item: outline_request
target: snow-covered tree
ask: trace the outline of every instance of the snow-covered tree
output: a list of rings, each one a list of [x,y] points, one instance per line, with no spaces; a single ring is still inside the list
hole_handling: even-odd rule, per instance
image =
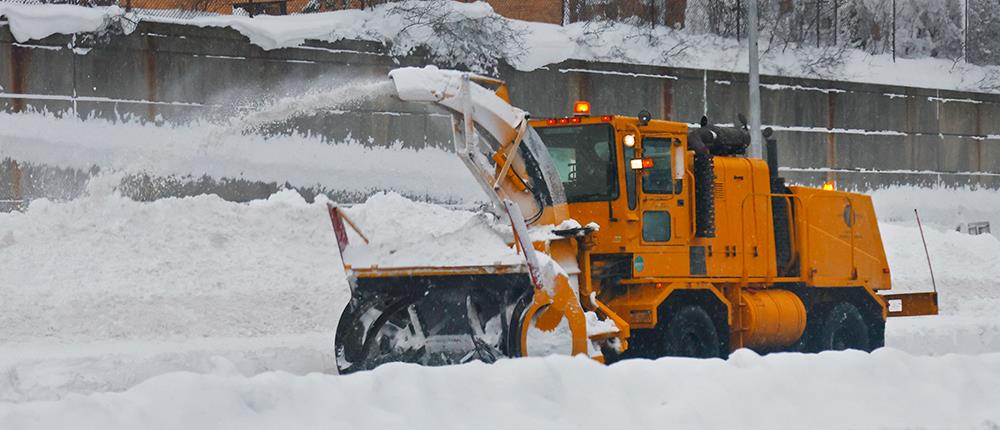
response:
[[[838,41],[850,47],[860,49],[873,54],[883,54],[892,52],[892,2],[883,0],[843,0],[837,12],[838,24]]]
[[[968,54],[967,61],[978,64],[1000,64],[1000,0],[968,0],[969,15]]]
[[[902,57],[932,57],[957,59],[962,57],[963,30],[962,26],[963,16],[962,0],[906,0],[897,2],[896,21],[896,53]]]

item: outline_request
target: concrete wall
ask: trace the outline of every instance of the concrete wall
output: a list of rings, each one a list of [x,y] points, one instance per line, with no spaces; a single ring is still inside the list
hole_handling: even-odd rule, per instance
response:
[[[394,59],[381,46],[364,42],[324,43],[309,40],[303,47],[264,51],[233,30],[144,23],[133,34],[85,43],[63,35],[28,44],[15,44],[5,26],[0,31],[0,109],[11,111],[34,109],[110,118],[129,116],[150,120],[177,122],[230,115],[234,103],[295,93],[305,88],[363,76],[380,77],[396,66],[425,64],[421,55]],[[1000,187],[1000,95],[967,93],[929,89],[765,76],[762,81],[763,122],[777,129],[781,165],[787,178],[812,185],[831,178],[862,190],[895,184]],[[501,66],[498,74],[510,83],[514,102],[539,117],[567,115],[574,100],[585,99],[593,102],[595,113],[634,114],[645,108],[657,117],[695,123],[705,114],[715,123],[733,123],[747,105],[746,75],[691,69],[570,61],[527,73]],[[315,114],[276,127],[311,131],[334,139],[371,136],[376,145],[401,140],[408,146],[445,145],[450,137],[441,117],[428,116],[419,106],[375,106],[364,112]],[[13,175],[10,162],[0,164],[0,200],[33,189],[35,195],[45,195],[43,185],[25,183],[66,174],[20,174],[20,192],[12,191]],[[404,110],[414,115],[385,114]]]

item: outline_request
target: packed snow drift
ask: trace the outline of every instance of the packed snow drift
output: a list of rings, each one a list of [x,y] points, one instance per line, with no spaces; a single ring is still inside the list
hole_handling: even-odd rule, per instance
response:
[[[86,197],[67,202],[35,201],[23,212],[0,214],[0,260],[9,268],[0,287],[0,428],[114,428],[321,427],[340,424],[363,429],[406,421],[423,425],[506,427],[518,423],[600,426],[612,422],[642,425],[668,419],[689,427],[802,427],[903,428],[911,426],[985,428],[1000,422],[997,385],[1000,381],[1000,292],[995,265],[1000,259],[1000,240],[990,235],[971,236],[952,231],[947,218],[932,219],[926,233],[942,298],[939,317],[893,319],[887,326],[887,348],[869,355],[857,352],[758,356],[742,350],[727,361],[672,359],[620,363],[610,367],[568,358],[517,360],[493,366],[474,364],[446,370],[396,365],[349,377],[334,377],[332,337],[339,314],[349,296],[323,198],[312,204],[288,190],[266,200],[240,204],[209,196],[136,202],[115,194],[105,181],[95,180]],[[394,194],[377,194],[348,212],[374,236],[438,229],[446,235],[490,222],[475,213],[413,202]],[[909,219],[881,223],[896,289],[928,291],[930,282],[918,231]],[[507,247],[502,241],[490,245],[470,241],[464,250],[480,253]],[[713,406],[724,400],[739,412],[718,414]],[[603,393],[597,405],[585,401],[585,393]],[[987,202],[995,198],[989,191],[978,191]],[[462,417],[449,415],[461,404]],[[913,201],[921,195],[903,188]]]
[[[780,354],[762,357],[741,349],[728,360],[669,359],[628,361],[606,367],[583,357],[509,360],[492,365],[477,363],[436,369],[397,364],[345,377],[317,374],[297,376],[281,371],[244,377],[222,360],[210,374],[180,372],[154,377],[124,392],[69,397],[55,402],[0,404],[0,427],[21,429],[205,429],[228,428],[251,429],[512,429],[578,428],[787,429],[947,428],[990,429],[1000,423],[1000,371],[1000,355],[919,357],[886,348],[870,354],[852,351],[816,355]]]
[[[889,320],[885,348],[874,353],[775,354],[762,357],[740,350],[728,360],[627,361],[606,367],[585,360],[555,357],[432,369],[394,364],[352,376],[336,377],[333,340],[337,322],[350,295],[323,195],[311,202],[289,189],[265,199],[236,204],[212,195],[136,202],[117,191],[123,174],[209,175],[351,190],[372,195],[366,202],[345,209],[371,240],[370,254],[348,256],[402,266],[416,257],[444,264],[520,262],[489,214],[413,201],[402,194],[473,205],[484,197],[455,155],[438,148],[419,150],[328,141],[313,136],[263,136],[232,131],[296,115],[303,105],[281,102],[229,125],[194,124],[173,126],[29,115],[0,115],[0,157],[78,169],[103,166],[82,197],[70,201],[34,200],[21,212],[0,213],[0,259],[4,269],[0,292],[0,430],[27,428],[323,428],[338,424],[354,428],[408,425],[445,428],[576,425],[588,428],[673,422],[682,427],[892,428],[923,427],[991,428],[1000,423],[1000,316],[999,238],[993,235],[972,236],[954,231],[957,223],[986,220],[1000,226],[1000,192],[990,190],[893,188],[873,192],[896,291],[928,291],[932,284],[912,209],[921,209],[940,294],[941,316]],[[718,402],[729,404],[731,413],[718,414]]]

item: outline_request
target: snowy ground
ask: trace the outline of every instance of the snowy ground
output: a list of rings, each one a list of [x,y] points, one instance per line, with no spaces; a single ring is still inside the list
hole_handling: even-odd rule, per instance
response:
[[[431,199],[473,202],[480,196],[455,156],[439,149],[381,148],[301,136],[265,138],[210,124],[159,127],[134,123],[0,114],[0,156],[46,165],[86,169],[96,164],[109,173],[91,180],[86,196],[70,201],[34,200],[24,212],[0,213],[0,429],[95,428],[376,428],[409,426],[414,428],[605,427],[647,427],[668,422],[683,428],[998,428],[1000,421],[1000,268],[1000,238],[991,235],[969,236],[953,231],[958,222],[990,220],[999,231],[1000,192],[985,190],[895,188],[873,192],[896,290],[927,291],[931,284],[912,208],[921,209],[941,295],[941,316],[889,321],[886,349],[872,353],[775,354],[763,358],[742,350],[727,361],[673,359],[625,362],[607,368],[585,360],[554,357],[434,370],[398,365],[346,377],[335,376],[332,346],[336,322],[349,294],[322,197],[310,204],[290,190],[243,205],[208,196],[135,203],[113,191],[123,173],[233,177],[366,192],[388,188],[411,194],[429,193]],[[350,212],[362,226],[381,225],[372,242],[385,241],[384,234],[429,229],[441,236],[484,230],[479,217],[381,194]],[[259,112],[265,122],[300,108],[278,105]]]
[[[553,358],[443,369],[391,366],[363,375],[336,377],[332,346],[336,322],[349,295],[323,201],[310,204],[290,190],[245,205],[207,196],[139,203],[113,192],[122,173],[224,176],[366,192],[384,188],[444,200],[473,202],[481,195],[454,155],[442,150],[375,147],[303,136],[262,138],[212,124],[160,127],[135,123],[0,114],[0,156],[46,165],[87,169],[95,164],[112,173],[92,179],[86,196],[62,203],[36,199],[25,211],[0,215],[0,429],[63,428],[328,428],[339,424],[352,428],[375,428],[410,423],[413,427],[490,428],[622,424],[636,427],[668,421],[681,427],[994,428],[1000,423],[1000,286],[1000,239],[996,236],[969,236],[953,231],[958,222],[988,220],[1000,227],[1000,192],[986,190],[895,188],[873,192],[896,289],[926,292],[931,285],[912,209],[922,211],[940,290],[942,316],[889,321],[886,350],[874,353],[777,354],[760,358],[743,351],[727,361],[668,360],[626,363],[605,367],[579,360]],[[443,237],[456,229],[481,229],[478,217],[410,203],[398,196],[384,195],[350,210],[360,224],[382,224],[388,233],[414,230],[433,218]],[[287,111],[281,104],[258,112],[266,116]],[[717,412],[720,401],[728,405],[725,415]]]
[[[98,181],[85,198],[59,203],[37,200],[23,213],[0,214],[0,261],[5,262],[0,298],[0,428],[236,428],[326,428],[337,424],[368,428],[414,423],[416,429],[446,422],[450,428],[500,428],[519,423],[596,426],[612,423],[648,424],[668,420],[682,427],[959,428],[994,428],[1000,421],[1000,301],[996,264],[1000,259],[1000,240],[992,236],[969,236],[945,229],[950,219],[932,219],[927,234],[942,297],[940,317],[892,320],[887,327],[887,349],[870,355],[854,352],[811,355],[779,354],[761,358],[744,351],[727,361],[667,360],[627,363],[606,368],[580,360],[555,358],[438,370],[393,366],[345,378],[333,376],[332,336],[339,313],[349,296],[323,203],[308,204],[293,192],[282,192],[265,201],[238,204],[207,196],[140,203],[116,196]],[[927,290],[930,285],[919,236],[910,221],[900,219],[881,223],[896,286],[901,290]],[[402,216],[429,210],[420,204],[400,205],[401,197],[381,195],[368,205],[395,201]],[[727,414],[714,413],[715,404],[729,398]],[[980,191],[981,201],[995,201],[992,192]],[[466,413],[452,416],[453,404],[461,404]]]

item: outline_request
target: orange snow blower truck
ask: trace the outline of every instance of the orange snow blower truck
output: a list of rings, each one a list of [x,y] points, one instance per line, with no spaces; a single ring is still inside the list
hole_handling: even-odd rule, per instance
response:
[[[571,117],[529,120],[526,113],[510,105],[503,82],[465,73],[427,68],[406,68],[391,73],[400,100],[437,103],[453,114],[456,152],[491,199],[493,212],[510,224],[509,243],[524,256],[519,264],[452,267],[356,267],[344,262],[353,295],[336,332],[337,361],[341,373],[369,369],[386,362],[401,361],[436,365],[555,353],[584,354],[599,360],[663,356],[724,357],[737,348],[771,351],[871,350],[883,346],[886,317],[937,314],[937,293],[888,294],[891,276],[870,197],[860,194],[787,185],[777,174],[775,141],[768,139],[767,161],[745,156],[750,137],[746,128],[716,127],[702,120],[701,128],[639,116],[591,115],[589,103],[577,103]],[[363,236],[339,208],[329,209],[342,254]]]

